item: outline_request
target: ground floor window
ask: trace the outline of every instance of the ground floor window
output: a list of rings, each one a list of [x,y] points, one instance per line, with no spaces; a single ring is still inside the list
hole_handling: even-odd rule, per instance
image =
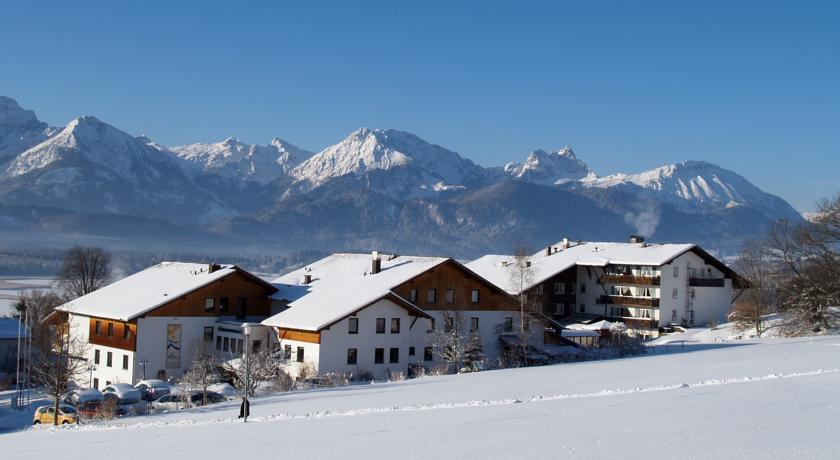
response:
[[[409,356],[415,356],[415,347],[409,347]]]
[[[390,348],[389,356],[389,360],[390,364],[399,363],[399,348]]]
[[[512,332],[513,330],[513,318],[511,317],[506,317],[504,320],[504,332]]]
[[[214,329],[211,325],[210,327],[204,327],[204,331],[203,336],[204,342],[212,342],[213,340]]]
[[[217,336],[216,339],[216,349],[217,351],[221,351],[222,349],[222,338],[221,336]]]
[[[384,348],[377,348],[375,349],[374,364],[383,364],[384,362]]]
[[[433,352],[432,347],[425,347],[424,350],[424,361],[432,361],[433,359]]]
[[[286,360],[290,360],[291,358],[292,353],[292,349],[291,345],[285,345],[284,350],[284,359]]]
[[[353,365],[357,364],[357,349],[355,348],[349,348],[347,351],[347,364],[349,365]]]
[[[112,352],[107,352],[106,359],[106,366],[108,367],[112,367],[112,361],[113,356]]]
[[[122,369],[124,370],[128,370],[129,366],[129,356],[127,355],[123,355],[122,365]]]
[[[297,347],[297,352],[296,361],[300,363],[303,363],[304,361],[304,347]]]
[[[98,389],[99,389],[99,380],[98,378],[94,378],[93,381],[93,388]]]

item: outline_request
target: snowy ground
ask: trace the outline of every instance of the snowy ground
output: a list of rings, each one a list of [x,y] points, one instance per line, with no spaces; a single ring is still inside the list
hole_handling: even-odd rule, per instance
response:
[[[17,300],[20,293],[24,291],[50,289],[55,278],[51,278],[15,277],[11,276],[9,277],[0,277],[0,317],[11,315],[13,303]]]
[[[840,425],[837,394],[840,389],[840,336],[792,339],[764,339],[735,343],[680,343],[653,347],[657,353],[642,357],[425,378],[396,383],[361,386],[264,397],[252,401],[252,417],[246,425],[236,418],[239,406],[234,402],[190,410],[64,429],[34,428],[0,436],[0,451],[5,459],[58,455],[68,458],[274,458],[300,455],[309,458],[567,458],[836,458]]]

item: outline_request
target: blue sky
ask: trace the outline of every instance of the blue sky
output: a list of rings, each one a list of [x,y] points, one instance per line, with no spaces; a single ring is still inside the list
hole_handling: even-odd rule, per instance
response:
[[[28,1],[0,6],[0,94],[13,97],[51,124],[60,125],[81,114],[91,114],[133,134],[143,133],[166,145],[219,140],[232,135],[247,142],[266,143],[275,135],[307,149],[318,150],[362,126],[402,129],[452,149],[486,166],[522,159],[531,149],[570,146],[598,173],[635,172],[686,159],[706,160],[733,169],[769,192],[780,195],[801,210],[812,209],[814,201],[840,191],[840,2],[705,1],[529,2],[304,2],[46,2]]]

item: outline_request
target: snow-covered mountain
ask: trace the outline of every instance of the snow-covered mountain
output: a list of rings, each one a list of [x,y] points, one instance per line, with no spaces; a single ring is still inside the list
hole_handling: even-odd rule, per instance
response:
[[[231,137],[221,142],[215,143],[199,143],[168,148],[179,157],[195,167],[188,168],[193,175],[204,174],[213,174],[229,180],[239,181],[241,185],[248,182],[254,182],[260,185],[265,185],[288,174],[296,166],[311,157],[313,153],[297,147],[279,138],[273,139],[269,145],[265,146],[247,144]]]
[[[437,145],[431,144],[410,133],[389,129],[375,129],[361,128],[351,134],[341,142],[325,149],[292,170],[291,175],[295,180],[300,191],[309,191],[335,179],[348,176],[357,177],[366,181],[373,175],[383,177],[375,173],[388,172],[388,183],[378,183],[379,191],[390,196],[403,198],[419,196],[428,196],[441,191],[463,189],[486,183],[490,176],[488,171],[454,152]]]
[[[637,174],[616,174],[604,177],[588,176],[580,182],[584,187],[620,190],[671,205],[683,212],[694,213],[714,212],[739,207],[753,208],[771,219],[785,218],[798,220],[799,215],[790,205],[780,198],[762,191],[740,175],[716,165],[701,161],[685,161],[677,164],[663,166]]]
[[[21,108],[15,100],[8,97],[0,96],[0,165],[10,158],[47,139],[60,130],[50,127],[46,123],[39,121],[33,111]]]
[[[365,249],[373,247],[395,251],[430,252],[463,256],[510,250],[512,245],[527,239],[535,247],[566,237],[580,239],[622,239],[630,232],[640,232],[660,242],[693,241],[709,248],[733,251],[743,238],[758,233],[779,217],[801,222],[802,218],[785,200],[766,193],[736,173],[709,163],[688,161],[640,173],[598,177],[569,147],[553,152],[534,150],[524,162],[486,169],[450,150],[399,130],[362,128],[315,155],[276,138],[268,145],[250,145],[231,138],[222,142],[166,147],[144,136],[134,137],[91,116],[77,118],[62,129],[51,128],[10,98],[0,98],[0,225],[25,234],[28,229],[110,236],[129,227],[142,228],[147,241],[179,234],[206,233],[212,237],[291,250],[317,247],[322,250]],[[105,221],[123,222],[104,234]],[[45,208],[56,218],[43,218]]]
[[[578,159],[572,149],[567,146],[560,150],[549,153],[543,150],[536,150],[530,153],[523,163],[510,162],[504,166],[504,172],[513,178],[543,185],[552,185],[579,180],[589,177],[594,177],[594,172],[582,161]]]
[[[84,116],[73,120],[57,134],[17,155],[0,174],[0,193],[5,201],[23,202],[27,204],[57,206],[85,212],[108,211],[106,212],[163,217],[178,221],[215,218],[231,214],[212,195],[198,188],[185,174],[176,158],[91,116]]]

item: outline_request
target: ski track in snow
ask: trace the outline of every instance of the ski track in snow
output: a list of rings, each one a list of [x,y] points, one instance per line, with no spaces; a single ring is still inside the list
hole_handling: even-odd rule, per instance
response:
[[[539,395],[523,398],[515,398],[492,400],[478,400],[433,404],[426,404],[359,409],[338,411],[318,411],[301,414],[281,413],[260,417],[249,417],[249,422],[256,423],[330,417],[345,417],[398,412],[407,412],[450,409],[536,403],[551,401],[607,397],[656,392],[680,390],[713,386],[746,383],[835,374],[840,374],[840,368],[834,368],[784,374],[774,373],[762,376],[752,376],[706,380],[695,383],[684,383],[625,389],[607,389],[596,392],[567,394]],[[227,417],[208,420],[181,420],[170,422],[132,423],[101,425],[84,425],[73,427],[48,428],[51,430],[66,429],[88,431],[161,427],[196,426],[218,424],[228,424],[238,422],[237,418]],[[43,428],[29,427],[30,430]]]

